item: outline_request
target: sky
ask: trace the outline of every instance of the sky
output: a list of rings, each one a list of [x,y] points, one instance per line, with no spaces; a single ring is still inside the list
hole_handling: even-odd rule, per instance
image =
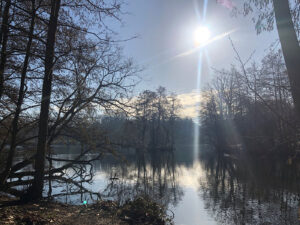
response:
[[[241,16],[235,17],[231,16],[230,5],[234,5],[241,9],[242,0],[147,0],[130,0],[122,10],[129,13],[122,16],[123,20],[123,26],[117,25],[112,29],[118,32],[119,38],[126,39],[138,35],[138,38],[123,43],[125,55],[132,58],[136,64],[144,68],[140,75],[142,80],[136,88],[137,92],[147,89],[155,90],[158,86],[165,86],[169,92],[176,92],[179,96],[186,110],[187,116],[192,116],[195,112],[193,107],[199,99],[195,95],[197,92],[197,74],[199,62],[199,51],[193,51],[193,53],[183,56],[177,56],[195,48],[194,41],[194,33],[196,28],[200,25],[204,25],[208,27],[213,37],[224,33],[233,31],[230,36],[243,59],[245,60],[255,51],[253,58],[259,59],[265,54],[267,49],[272,43],[278,39],[276,31],[271,32],[267,32],[257,35],[250,16],[246,17]],[[209,80],[214,76],[212,68],[218,69],[227,68],[236,63],[234,53],[227,35],[221,39],[214,41],[203,48],[204,55],[203,55],[201,79],[201,87],[204,87]],[[203,22],[203,6],[207,2],[206,18]]]

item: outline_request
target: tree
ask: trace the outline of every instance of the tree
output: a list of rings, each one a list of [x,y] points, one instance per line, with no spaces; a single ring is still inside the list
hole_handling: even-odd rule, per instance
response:
[[[12,132],[11,136],[10,149],[6,164],[5,169],[1,175],[0,178],[0,185],[3,185],[9,174],[9,171],[11,168],[15,152],[17,135],[18,131],[18,126],[19,118],[21,111],[21,107],[23,103],[25,93],[25,82],[28,66],[33,38],[33,34],[35,23],[36,11],[35,0],[31,0],[31,19],[29,31],[29,36],[26,48],[26,52],[25,55],[21,74],[20,85],[18,95],[18,99],[16,105],[16,109],[14,115],[14,117],[12,123]]]
[[[299,10],[300,2],[298,1],[289,2],[288,0],[275,0],[271,1],[267,0],[259,1],[261,0],[251,0],[244,3],[244,12],[246,15],[253,11],[253,6],[261,10],[257,13],[259,14],[257,19],[254,18],[256,25],[255,27],[258,33],[264,30],[272,30],[273,26],[274,18],[275,20],[281,45],[286,66],[291,87],[291,90],[294,102],[295,108],[299,118],[300,118],[300,73],[299,75],[300,68],[299,64],[300,58],[300,49],[299,42],[297,37],[297,33],[299,34],[300,21],[299,18]],[[273,3],[272,7],[269,3]]]
[[[4,72],[7,59],[7,45],[9,29],[9,13],[11,5],[11,0],[7,0],[6,3],[3,14],[2,23],[0,34],[0,42],[2,46],[1,50],[0,67],[0,100],[1,98],[3,93],[4,85]]]
[[[295,153],[297,142],[296,122],[295,112],[293,112],[293,103],[283,58],[281,51],[270,51],[263,59],[260,64],[253,62],[251,66],[246,67],[242,61],[238,61],[242,65],[240,69],[234,66],[229,70],[216,71],[217,73],[209,89],[205,91],[202,104],[201,112],[203,140],[213,145],[218,152],[229,151],[236,146],[241,146],[249,152],[254,152],[262,154],[274,153],[274,150],[281,153],[286,157]],[[240,59],[239,54],[236,58]]]
[[[299,65],[300,59],[300,48],[293,22],[290,10],[288,1],[273,0],[276,22],[278,32],[287,69],[291,87],[291,90],[294,101],[295,106],[298,113],[298,116],[300,119],[300,63]]]
[[[155,91],[146,90],[139,94],[137,100],[133,103],[135,110],[134,115],[137,129],[141,129],[138,133],[140,141],[141,141],[143,146],[147,148],[151,147],[159,149],[168,148],[172,147],[174,140],[174,125],[176,117],[178,117],[178,110],[180,106],[177,96],[173,95],[168,96],[166,88],[160,87]]]
[[[105,136],[97,135],[98,140],[89,141],[74,132],[77,128],[76,121],[85,120],[89,121],[98,114],[107,111],[121,110],[126,111],[127,103],[123,99],[129,99],[128,95],[135,84],[135,75],[138,71],[131,61],[123,58],[118,42],[111,39],[111,32],[104,23],[105,16],[120,20],[119,15],[121,4],[117,1],[89,1],[28,0],[24,1],[12,1],[8,15],[9,31],[6,52],[6,63],[4,69],[5,78],[3,95],[1,100],[0,121],[1,140],[0,151],[10,142],[10,149],[6,158],[6,149],[1,156],[1,190],[26,198],[35,199],[41,198],[45,180],[57,180],[78,185],[77,181],[67,178],[63,170],[67,168],[74,168],[80,165],[92,162],[82,159],[87,153],[96,148],[102,148],[104,152],[111,150]],[[71,139],[88,147],[75,160],[67,161],[67,165],[60,168],[53,168],[51,162],[65,160],[52,157],[50,147],[52,143],[65,138]],[[23,161],[15,163],[15,148],[20,145],[24,147],[26,154]],[[29,185],[28,193],[24,196],[24,191],[18,191],[15,187],[21,185]],[[29,176],[27,181],[13,181],[9,178]],[[32,164],[35,171],[27,171],[26,166]],[[49,160],[49,168],[46,168],[45,159]],[[94,130],[90,129],[86,131],[96,135]],[[92,160],[99,159],[99,155]],[[82,27],[82,21],[86,26]],[[37,146],[34,150],[31,146]],[[6,16],[2,14],[2,19]]]
[[[37,146],[37,151],[35,159],[35,174],[33,184],[29,192],[30,197],[34,200],[35,199],[42,198],[44,179],[45,157],[47,139],[48,127],[49,110],[51,94],[52,90],[52,82],[54,62],[54,52],[57,24],[59,14],[60,4],[61,4],[60,0],[51,0],[51,6],[50,19],[49,21],[47,38],[45,56],[45,74],[43,79],[43,83],[41,103],[41,107],[39,121],[38,141]]]

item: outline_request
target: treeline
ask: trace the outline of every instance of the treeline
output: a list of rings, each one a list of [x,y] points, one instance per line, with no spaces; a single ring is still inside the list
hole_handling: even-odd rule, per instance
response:
[[[238,67],[233,65],[229,70],[216,71],[216,76],[209,86],[204,92],[204,101],[202,105],[201,115],[202,127],[202,138],[204,142],[208,142],[213,144],[214,148],[221,152],[232,150],[245,150],[252,153],[264,155],[271,153],[281,153],[292,158],[296,157],[296,151],[299,146],[299,121],[296,116],[287,73],[281,51],[272,50],[258,63],[254,62],[247,67],[240,59]]]
[[[160,86],[156,91],[146,90],[142,92],[136,97],[131,102],[128,114],[104,115],[98,118],[98,120],[92,125],[100,130],[105,131],[110,141],[123,147],[130,147],[140,151],[167,150],[174,150],[175,144],[178,143],[188,143],[193,141],[193,121],[188,118],[183,118],[179,117],[180,103],[175,94],[168,94],[166,88]]]
[[[127,105],[122,99],[128,99],[127,95],[135,84],[135,75],[138,71],[131,61],[124,58],[118,41],[114,40],[114,34],[105,22],[111,20],[121,21],[123,1],[87,0],[27,0],[23,1],[3,0],[0,3],[0,18],[1,22],[0,33],[0,189],[26,199],[37,199],[42,197],[43,193],[44,182],[54,180],[71,183],[80,188],[76,179],[69,179],[64,171],[68,168],[73,168],[76,174],[78,164],[88,164],[92,161],[87,161],[81,158],[93,148],[101,147],[106,148],[108,144],[105,138],[98,138],[96,143],[91,144],[95,137],[84,132],[85,126],[100,111],[104,112],[117,108],[121,110]],[[53,158],[50,149],[51,144],[63,134],[83,142],[87,147],[75,160],[68,160]],[[24,161],[15,163],[16,149],[19,145],[24,147],[26,157]],[[52,168],[52,161],[62,161],[66,164],[60,168]],[[82,127],[82,131],[71,129],[75,124]],[[23,190],[16,186],[28,187]],[[90,177],[81,179],[90,181]],[[67,132],[69,126],[71,134]],[[19,178],[12,182],[12,178]]]

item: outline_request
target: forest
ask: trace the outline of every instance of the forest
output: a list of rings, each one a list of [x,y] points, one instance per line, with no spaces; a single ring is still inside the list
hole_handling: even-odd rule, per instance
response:
[[[205,100],[201,109],[201,114],[203,135],[202,138],[215,146],[220,151],[244,149],[248,152],[252,153],[257,157],[283,156],[287,160],[292,160],[296,158],[297,154],[297,147],[299,143],[299,120],[293,106],[293,99],[291,94],[289,82],[281,51],[270,51],[259,64],[254,62],[247,67],[237,65],[233,65],[231,69],[227,70],[216,71],[215,79],[205,92]]]

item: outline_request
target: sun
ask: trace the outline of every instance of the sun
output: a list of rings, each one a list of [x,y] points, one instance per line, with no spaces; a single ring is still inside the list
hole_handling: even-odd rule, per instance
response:
[[[208,27],[203,26],[199,26],[199,28],[198,26],[194,32],[194,41],[196,46],[200,46],[204,44],[209,41],[211,37],[211,33]]]

